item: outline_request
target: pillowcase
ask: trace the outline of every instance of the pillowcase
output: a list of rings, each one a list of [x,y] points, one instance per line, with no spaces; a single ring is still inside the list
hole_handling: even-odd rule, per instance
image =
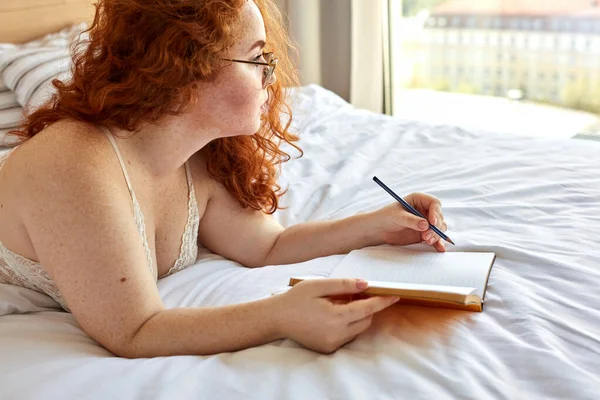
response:
[[[0,44],[0,76],[3,82],[0,88],[4,86],[15,93],[18,104],[29,113],[47,101],[54,91],[51,81],[57,79],[63,80],[69,79],[73,45],[80,40],[86,40],[88,33],[83,33],[87,28],[86,22],[74,25],[59,32],[47,35],[40,39],[20,45]]]
[[[23,109],[20,107],[14,107],[0,110],[0,130],[8,130],[17,127],[20,123],[23,116]]]
[[[18,137],[11,135],[7,135],[8,132],[18,127],[21,121],[24,116],[23,109],[18,102],[15,94],[7,89],[0,89],[0,147],[7,147],[15,145],[18,141]],[[0,80],[0,88],[5,86],[2,80]]]
[[[71,61],[71,57],[67,48],[40,48],[38,49],[23,49],[6,53],[0,56],[0,70],[6,86],[16,94],[16,98],[18,103],[29,110],[31,108],[36,108],[47,98],[41,99],[38,93],[51,94],[51,81],[61,75],[68,75]],[[36,91],[38,92],[35,103],[32,104],[33,96]]]
[[[45,311],[61,311],[62,309],[58,303],[53,300],[50,296],[19,286],[0,283],[0,316],[14,314],[20,314]]]
[[[10,91],[8,90],[2,90],[0,87],[0,110],[3,110],[9,108],[16,107],[20,106],[16,99],[16,95]],[[2,81],[0,81],[1,85]]]
[[[12,135],[7,135],[8,131],[17,128],[24,116],[24,112],[32,112],[47,101],[55,91],[52,83],[53,79],[66,80],[70,79],[71,54],[72,46],[80,39],[84,41],[87,37],[87,33],[82,33],[88,28],[87,23],[83,22],[24,44],[0,43],[0,147],[16,145],[19,139]]]

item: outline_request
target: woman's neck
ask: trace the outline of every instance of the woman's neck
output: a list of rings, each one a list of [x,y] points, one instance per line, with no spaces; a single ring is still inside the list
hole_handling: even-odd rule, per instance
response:
[[[118,141],[120,148],[124,148],[128,156],[134,159],[153,178],[159,179],[170,175],[175,172],[195,153],[201,149],[212,140],[219,136],[214,132],[210,134],[212,130],[197,126],[191,128],[183,116],[164,118],[156,123],[143,123],[137,132],[133,133],[113,127],[109,129]]]

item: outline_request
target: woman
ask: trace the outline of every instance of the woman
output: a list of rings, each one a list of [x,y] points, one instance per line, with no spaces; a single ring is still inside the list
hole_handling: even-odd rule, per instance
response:
[[[283,294],[250,303],[220,307],[164,309],[155,281],[195,263],[198,243],[221,255],[249,267],[293,263],[382,243],[405,244],[426,241],[442,252],[445,247],[423,221],[394,204],[377,211],[336,221],[300,224],[284,230],[272,217],[280,194],[274,178],[277,164],[290,158],[278,148],[281,140],[291,144],[296,140],[278,120],[284,106],[284,87],[295,84],[287,54],[288,46],[279,15],[271,0],[144,0],[100,0],[87,47],[76,55],[73,79],[69,83],[54,82],[58,92],[50,102],[30,115],[19,134],[26,140],[0,163],[0,280],[49,294],[73,315],[90,336],[117,355],[130,358],[186,354],[208,354],[243,349],[286,337],[316,351],[331,352],[368,328],[374,313],[392,304],[396,298],[374,297],[344,304],[331,300],[333,296],[358,293],[365,289],[365,281],[337,279],[305,282]],[[439,201],[425,194],[412,194],[406,199],[427,215],[430,221],[445,230]],[[266,50],[279,54],[278,60]]]

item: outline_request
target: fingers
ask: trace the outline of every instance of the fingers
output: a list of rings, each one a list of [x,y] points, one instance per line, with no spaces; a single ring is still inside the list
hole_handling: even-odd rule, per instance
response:
[[[362,300],[354,301],[345,305],[341,306],[344,310],[343,314],[347,322],[349,323],[361,320],[370,316],[392,305],[400,299],[394,296],[375,296]]]
[[[409,228],[418,231],[423,232],[427,230],[429,226],[428,222],[423,218],[417,216],[407,211],[399,204],[393,204],[394,210],[395,211],[393,220],[392,221],[397,229]]]
[[[424,219],[412,214],[408,212],[401,213],[401,217],[400,226],[407,227],[419,231],[423,232],[428,230],[429,226],[428,222]]]
[[[341,279],[333,278],[327,278],[325,279],[308,279],[296,285],[303,288],[310,293],[311,296],[317,297],[334,296],[359,293],[363,291],[367,288],[368,284],[366,281],[360,279],[346,278]]]
[[[438,228],[443,231],[447,230],[442,228],[445,223],[441,208],[441,204],[438,200],[430,202],[430,207],[428,211],[428,219],[430,223]],[[439,236],[432,231],[430,232],[436,236],[439,241]]]
[[[441,252],[445,252],[446,249],[444,244],[442,240],[439,240],[432,245],[436,250],[436,251]]]
[[[407,196],[407,202],[409,197],[410,198],[409,202],[423,214],[423,211],[429,212],[433,208],[437,210],[441,215],[441,202],[436,197],[426,194],[416,192],[418,193],[413,193]]]
[[[435,226],[443,232],[447,231],[447,225],[444,218],[441,208],[441,204],[436,198],[429,203],[428,215],[428,219],[431,224]],[[433,246],[438,251],[445,251],[445,248],[441,240],[440,236],[430,229],[423,233],[422,236],[423,241]]]
[[[350,323],[348,326],[348,337],[353,338],[365,331],[369,328],[372,322],[372,315],[364,318]]]
[[[371,326],[372,322],[372,315],[362,319],[358,321],[355,321],[349,324],[347,329],[347,333],[345,337],[342,341],[344,343],[341,345],[345,345],[352,341],[360,334],[367,330]]]
[[[418,210],[426,217],[428,222],[443,231],[446,231],[447,227],[444,220],[441,203],[436,197],[422,193],[413,193],[407,197],[413,205]],[[435,235],[435,233],[429,230],[416,229],[424,232],[424,235]],[[421,236],[425,242],[429,241],[429,244],[433,244],[434,241],[430,241],[430,237]]]

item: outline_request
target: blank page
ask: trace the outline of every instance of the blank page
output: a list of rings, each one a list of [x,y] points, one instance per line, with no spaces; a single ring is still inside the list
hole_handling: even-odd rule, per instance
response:
[[[463,252],[447,252],[443,253],[421,252],[398,247],[386,246],[377,246],[351,251],[332,272],[330,278],[360,278],[372,281],[381,281],[474,288],[476,293],[483,299],[488,276],[495,257],[495,253]]]

